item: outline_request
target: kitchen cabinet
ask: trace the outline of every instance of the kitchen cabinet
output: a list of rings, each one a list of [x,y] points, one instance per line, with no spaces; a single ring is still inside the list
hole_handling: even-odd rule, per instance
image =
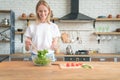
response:
[[[104,61],[110,62],[114,62],[114,58],[92,58],[91,61],[97,61],[106,62]]]
[[[58,57],[57,56],[56,61],[64,61],[64,58],[62,57]]]
[[[6,46],[4,50],[3,48],[0,52],[0,56],[2,57],[2,53],[4,57],[1,61],[3,60],[11,54],[13,54],[15,51],[15,15],[14,11],[10,10],[0,10],[0,19],[2,19],[2,22],[0,24],[0,44],[5,45],[3,44],[7,44],[6,43],[10,45],[10,48],[9,46],[7,50],[7,48]],[[4,23],[3,19],[4,17],[5,19],[8,18],[6,23],[5,21]],[[10,51],[7,51],[8,49]],[[9,55],[4,55],[7,54]]]
[[[22,61],[26,60],[30,60],[31,56],[31,54],[29,53],[14,53],[16,54],[11,54],[9,58],[9,61],[15,61],[22,60]]]
[[[90,61],[90,57],[76,57],[72,56],[74,57],[64,57],[64,61]]]
[[[96,22],[114,22],[112,21],[116,22],[119,21],[120,23],[120,18],[97,18],[95,21],[95,24],[97,23]],[[94,32],[94,34],[99,36],[100,37],[102,35],[120,35],[120,33],[118,32]],[[98,43],[100,43],[100,39],[98,39]],[[96,26],[96,25],[95,26],[94,24],[94,29]]]
[[[119,54],[115,53],[97,53],[95,54],[81,55],[71,55],[59,54],[55,55],[56,58],[60,58],[64,60],[62,61],[86,61],[90,62],[95,61],[102,61],[109,62],[107,61],[119,62],[120,60],[120,54],[118,53]]]
[[[120,18],[96,18],[96,21],[120,21]]]

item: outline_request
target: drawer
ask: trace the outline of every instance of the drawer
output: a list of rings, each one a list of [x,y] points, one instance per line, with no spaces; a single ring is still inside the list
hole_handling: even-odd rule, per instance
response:
[[[63,58],[61,56],[60,58],[56,58],[58,62],[59,61],[63,61]]]
[[[76,61],[76,57],[64,57],[64,60],[67,61]]]
[[[95,61],[99,61],[103,62],[104,61],[113,62],[114,60],[114,58],[93,58],[90,60]]]
[[[79,57],[79,61],[90,61],[90,57]]]
[[[88,57],[64,57],[64,61],[90,61],[90,58]]]

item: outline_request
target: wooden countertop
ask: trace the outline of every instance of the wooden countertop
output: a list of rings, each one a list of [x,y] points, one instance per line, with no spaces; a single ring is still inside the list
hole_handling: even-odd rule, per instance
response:
[[[80,62],[86,64],[93,66],[93,69],[85,69],[81,68],[77,69],[62,69],[57,65],[46,66],[44,67],[34,66],[32,62],[28,61],[11,61],[7,62],[1,62],[0,65],[0,80],[120,80],[120,62]],[[63,64],[67,62],[55,62],[55,64]]]

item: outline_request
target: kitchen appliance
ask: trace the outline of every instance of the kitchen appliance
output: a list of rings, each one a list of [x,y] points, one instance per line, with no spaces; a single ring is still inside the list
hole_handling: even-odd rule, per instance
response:
[[[87,50],[79,50],[75,52],[75,55],[88,55],[89,51]]]
[[[81,13],[79,13],[79,0],[71,0],[71,13],[70,13],[66,15],[61,18],[60,17],[60,21],[64,22],[68,21],[66,22],[71,21],[69,22],[74,21],[75,22],[76,21],[80,22],[80,21],[84,22],[88,22],[96,20],[88,16]]]
[[[71,45],[68,45],[66,48],[66,54],[68,55],[72,55],[73,53],[73,51]]]

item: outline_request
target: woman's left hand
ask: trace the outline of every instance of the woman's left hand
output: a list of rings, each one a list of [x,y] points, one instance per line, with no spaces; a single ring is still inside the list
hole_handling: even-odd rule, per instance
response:
[[[31,38],[27,37],[25,40],[25,47],[27,51],[30,49],[30,46],[32,42],[31,43]]]
[[[52,42],[51,49],[56,50],[58,47],[58,38],[54,38]]]

